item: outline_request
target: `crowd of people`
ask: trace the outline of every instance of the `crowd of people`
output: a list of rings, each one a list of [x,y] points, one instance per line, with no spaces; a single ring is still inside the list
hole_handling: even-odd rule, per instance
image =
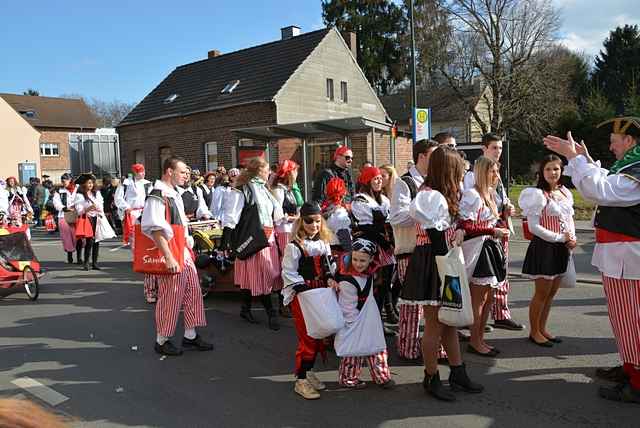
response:
[[[496,327],[520,332],[527,327],[512,318],[509,308],[508,251],[515,212],[500,175],[501,137],[487,133],[482,140],[483,154],[470,166],[451,134],[443,133],[413,144],[413,160],[406,174],[399,176],[392,165],[362,165],[355,180],[352,175],[353,151],[345,145],[336,148],[332,165],[317,174],[310,200],[305,202],[297,183],[299,165],[287,159],[273,169],[263,158],[250,159],[244,167],[199,174],[177,156],[164,161],[160,180],[147,181],[143,164],[133,164],[131,176],[120,183],[107,183],[97,192],[95,176],[84,174],[74,181],[66,174],[51,197],[68,262],[72,264],[74,251],[83,269],[99,269],[99,230],[104,221],[122,230],[124,244],[132,243],[136,223],[164,256],[165,274],[147,273],[144,279],[145,298],[156,305],[156,352],[177,357],[185,347],[208,351],[214,348],[195,329],[207,325],[188,225],[189,221],[218,219],[223,232],[219,248],[234,259],[234,283],[242,292],[239,317],[252,324],[260,324],[251,307],[257,299],[266,311],[268,329],[279,331],[281,317],[292,317],[299,343],[295,352],[295,392],[306,399],[317,399],[325,386],[313,372],[316,358],[332,346],[340,360],[338,384],[358,390],[366,385],[358,377],[366,361],[374,382],[384,389],[392,388],[385,335],[396,335],[395,352],[405,360],[423,360],[425,392],[440,400],[454,401],[457,392],[482,393],[483,386],[469,378],[459,342],[468,342],[465,352],[492,359],[501,353],[484,335]],[[536,185],[522,191],[518,202],[530,241],[522,270],[536,285],[529,307],[529,340],[532,346],[555,347],[563,343],[548,324],[553,299],[560,288],[574,282],[572,251],[577,246],[572,193],[562,183],[562,174],[570,175],[578,191],[597,203],[595,264],[602,272],[612,324],[623,366],[597,372],[601,377],[618,382],[615,388],[600,388],[603,398],[640,403],[640,274],[638,270],[640,204],[640,121],[616,119],[603,126],[611,126],[611,149],[618,160],[608,173],[590,158],[585,145],[554,137],[545,138],[546,147],[570,160],[567,167],[556,154],[540,159]],[[467,328],[452,327],[439,318],[443,287],[436,260],[458,246],[464,255],[473,321]],[[345,324],[333,337],[311,337],[305,304],[316,289],[332,288]],[[0,208],[11,217],[16,213],[35,212],[24,190],[11,177],[0,195]],[[181,349],[171,341],[182,309],[185,329]],[[450,368],[449,389],[441,381],[438,367],[445,362]],[[184,227],[185,245],[177,252],[170,246]]]

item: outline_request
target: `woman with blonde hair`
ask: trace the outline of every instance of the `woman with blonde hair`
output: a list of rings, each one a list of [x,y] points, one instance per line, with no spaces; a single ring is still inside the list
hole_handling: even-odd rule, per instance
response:
[[[484,331],[493,303],[493,288],[497,288],[506,277],[506,258],[500,242],[504,238],[509,236],[509,229],[497,227],[500,217],[495,200],[495,187],[499,180],[499,163],[487,157],[482,156],[476,160],[474,168],[475,186],[464,191],[460,204],[461,225],[465,232],[465,241],[463,247],[470,287],[474,317],[474,323],[471,329],[471,337],[468,352],[487,357],[495,357],[500,351],[488,345],[484,340]]]
[[[394,166],[390,164],[385,164],[380,167],[380,171],[383,179],[383,192],[387,198],[392,199],[392,194],[394,186],[396,182],[399,178],[399,176]]]
[[[279,330],[280,326],[272,301],[272,292],[277,291],[281,288],[280,275],[280,263],[274,228],[283,218],[282,207],[266,186],[270,171],[268,163],[261,158],[252,158],[239,177],[234,188],[224,199],[224,207],[222,216],[223,234],[223,248],[235,250],[237,257],[234,267],[234,283],[243,290],[243,301],[240,316],[251,323],[257,323],[251,312],[252,297],[259,297],[267,312],[269,329]],[[240,239],[234,231],[239,224],[244,227],[257,222],[262,230],[266,239],[266,246],[250,250],[251,244],[258,237],[252,236],[243,242],[234,242]]]

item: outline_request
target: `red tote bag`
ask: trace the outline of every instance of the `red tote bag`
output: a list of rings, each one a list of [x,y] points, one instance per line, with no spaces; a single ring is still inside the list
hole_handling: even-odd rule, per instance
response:
[[[145,235],[142,231],[141,224],[136,224],[134,231],[133,254],[134,252],[133,267],[134,272],[157,275],[170,275],[175,273],[168,272],[165,263],[165,257],[152,239]],[[184,251],[186,244],[184,225],[172,225],[173,237],[168,243],[171,253],[179,265],[179,269],[178,273],[182,271],[184,267]],[[168,202],[165,197],[166,216],[167,222],[170,223],[170,219]]]

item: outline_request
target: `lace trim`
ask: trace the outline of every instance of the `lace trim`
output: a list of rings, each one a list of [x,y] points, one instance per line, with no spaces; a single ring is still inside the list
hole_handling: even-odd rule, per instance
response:
[[[416,305],[425,306],[423,305],[432,306],[441,306],[441,301],[437,300],[407,300],[400,298],[399,297],[398,302],[399,304],[412,305]]]

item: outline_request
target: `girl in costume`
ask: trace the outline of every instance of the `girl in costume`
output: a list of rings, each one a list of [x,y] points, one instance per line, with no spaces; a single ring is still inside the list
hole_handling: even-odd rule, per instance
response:
[[[92,174],[82,174],[76,181],[78,187],[74,202],[78,217],[76,224],[77,251],[79,252],[84,244],[84,262],[83,267],[85,271],[89,271],[89,258],[91,257],[92,270],[101,270],[97,263],[99,255],[99,243],[95,241],[95,234],[98,216],[104,215],[103,208],[103,199],[101,193],[95,190],[95,176]]]

